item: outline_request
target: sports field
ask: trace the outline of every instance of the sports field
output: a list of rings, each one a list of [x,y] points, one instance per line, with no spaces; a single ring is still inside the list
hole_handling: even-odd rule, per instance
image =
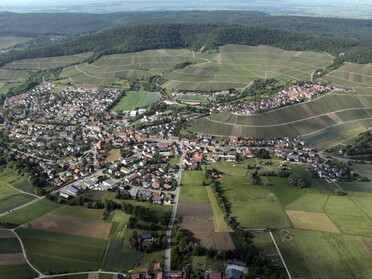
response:
[[[160,93],[156,92],[127,92],[124,94],[126,95],[121,98],[119,102],[116,106],[112,108],[112,111],[128,111],[148,106],[159,101],[160,99]]]
[[[215,114],[193,121],[192,126],[193,131],[209,134],[225,136],[235,136],[263,138],[270,138],[301,135],[308,134],[340,124],[350,122],[350,124],[343,127],[336,127],[335,131],[339,133],[341,137],[346,137],[364,128],[360,127],[367,124],[358,124],[359,120],[372,120],[372,95],[357,95],[335,94],[331,93],[308,102],[285,107],[254,115],[237,115],[230,112],[224,112]],[[326,143],[328,138],[323,138]],[[351,121],[357,121],[352,123]]]
[[[329,73],[323,77],[318,80],[323,80],[331,82],[335,85],[341,86],[356,87],[372,87],[372,64],[363,64],[347,63],[336,70]]]
[[[107,241],[104,240],[51,232],[26,229],[17,229],[17,233],[21,238],[25,247],[27,255],[32,264],[42,272],[57,272],[55,273],[91,270],[97,270],[100,268],[103,258]]]

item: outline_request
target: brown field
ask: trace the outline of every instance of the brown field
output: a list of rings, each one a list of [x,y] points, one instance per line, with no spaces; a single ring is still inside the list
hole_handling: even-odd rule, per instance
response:
[[[51,216],[45,215],[35,220],[30,223],[30,229],[41,230],[59,233],[75,235],[96,238],[108,240],[112,226],[112,224],[108,223],[76,219],[69,218],[58,216]]]
[[[120,159],[121,156],[120,149],[113,149],[109,151],[108,156],[106,161],[110,163],[114,162]]]
[[[208,203],[202,203],[184,202],[180,202],[178,208],[177,214],[184,216],[210,217],[213,216],[212,206]]]
[[[21,253],[15,253],[11,254],[0,254],[0,265],[21,265],[26,264],[26,261],[23,254]]]
[[[285,210],[292,223],[294,227],[300,229],[313,230],[340,234],[339,230],[334,223],[330,220],[326,214],[322,213],[312,212],[299,211]]]
[[[4,230],[0,230],[0,238],[14,238],[16,237],[14,233],[11,231]]]
[[[361,237],[357,237],[358,241],[359,241],[366,252],[372,261],[372,239],[370,238]]]
[[[193,241],[201,244],[206,247],[211,247],[218,250],[226,250],[235,249],[235,247],[229,232],[215,232],[215,228],[213,219],[213,215],[212,206],[208,203],[180,202],[178,209],[177,214],[183,216],[181,227],[189,238]]]

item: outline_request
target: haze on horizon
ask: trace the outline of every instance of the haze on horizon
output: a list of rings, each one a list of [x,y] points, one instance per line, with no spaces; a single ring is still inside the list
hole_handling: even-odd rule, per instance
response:
[[[81,0],[78,2],[70,0],[6,0],[2,0],[0,11],[21,12],[71,12],[94,13],[126,12],[135,11],[160,11],[183,10],[249,10],[262,11],[274,14],[290,14],[347,17],[372,18],[372,1],[368,0],[316,0],[312,1],[304,0],[236,0],[229,1],[223,0],[204,0],[194,1],[172,0],[148,0],[132,1],[126,0],[120,1],[114,0],[110,1],[98,0]]]

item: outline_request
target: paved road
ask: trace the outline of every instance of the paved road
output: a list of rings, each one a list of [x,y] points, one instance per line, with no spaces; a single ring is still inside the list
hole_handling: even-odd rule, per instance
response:
[[[166,279],[170,279],[171,261],[171,242],[172,238],[171,237],[172,231],[176,217],[176,216],[178,205],[180,191],[180,187],[182,172],[182,165],[184,158],[184,154],[181,155],[179,165],[180,167],[178,175],[178,186],[175,192],[174,191],[175,197],[175,201],[173,207],[171,216],[166,233],[166,241],[165,262],[164,269],[165,277]]]

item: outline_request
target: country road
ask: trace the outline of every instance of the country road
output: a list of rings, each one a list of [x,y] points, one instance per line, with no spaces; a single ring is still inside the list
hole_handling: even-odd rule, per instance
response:
[[[178,175],[178,186],[175,192],[175,201],[173,207],[171,216],[166,233],[166,241],[165,262],[164,269],[165,275],[165,279],[170,279],[171,261],[171,251],[172,231],[176,218],[176,216],[178,205],[180,190],[181,179],[182,173],[182,165],[184,158],[184,154],[182,149],[182,154],[180,158],[179,165],[180,167]]]

